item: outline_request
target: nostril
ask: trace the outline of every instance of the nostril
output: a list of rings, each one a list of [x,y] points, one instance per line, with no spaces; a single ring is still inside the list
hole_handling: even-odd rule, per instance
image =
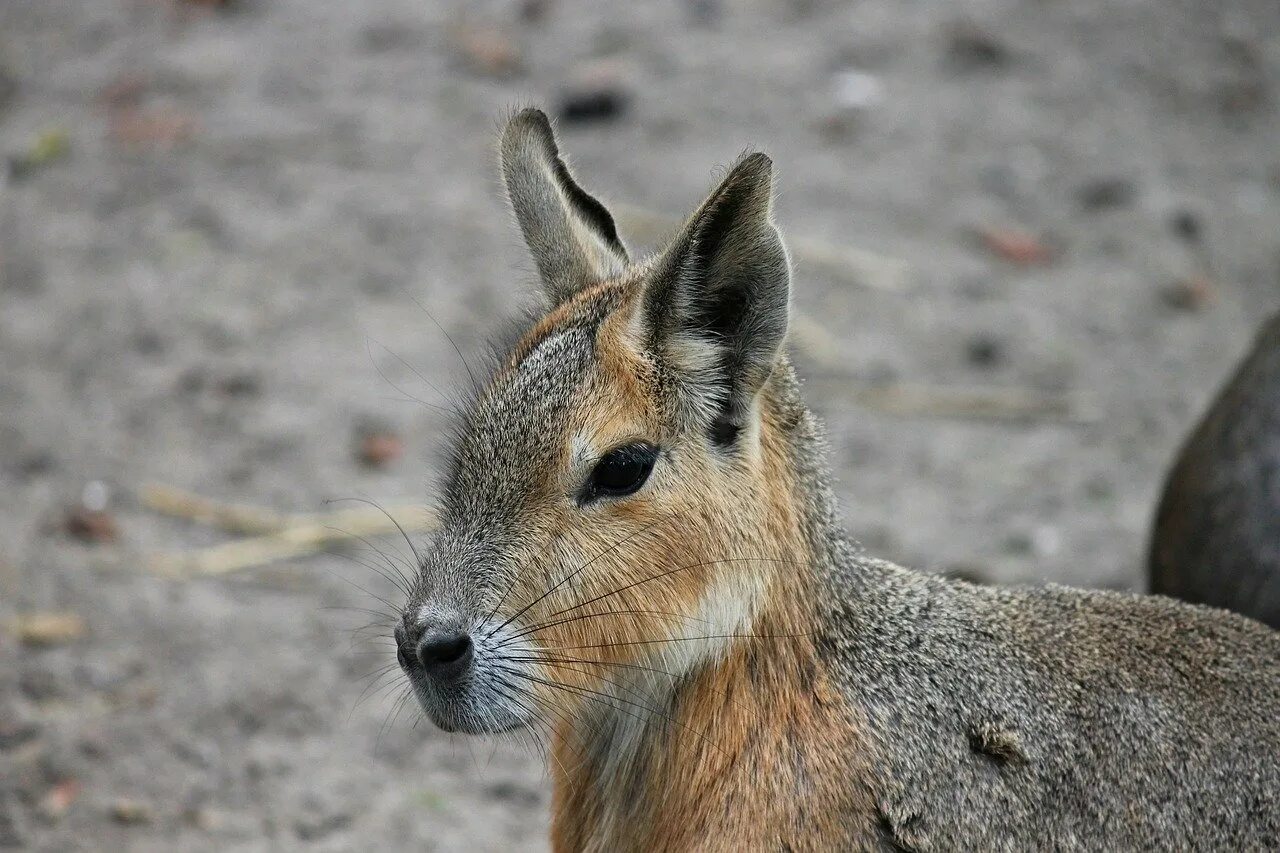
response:
[[[473,650],[472,640],[468,634],[457,634],[433,633],[425,637],[418,646],[417,653],[419,661],[428,672],[437,677],[452,677],[461,673],[471,661]]]

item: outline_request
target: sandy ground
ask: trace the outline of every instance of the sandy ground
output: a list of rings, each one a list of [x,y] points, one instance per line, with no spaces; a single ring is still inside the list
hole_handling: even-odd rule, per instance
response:
[[[319,511],[331,497],[430,502],[446,416],[397,390],[428,400],[466,374],[439,324],[471,355],[530,287],[531,273],[498,194],[491,147],[498,118],[515,103],[557,104],[570,84],[615,79],[631,99],[620,117],[561,127],[580,179],[604,198],[679,214],[698,201],[720,166],[755,145],[775,156],[781,226],[792,237],[869,249],[909,264],[899,288],[869,287],[799,257],[794,301],[833,331],[832,351],[800,356],[814,405],[826,417],[848,525],[872,552],[928,570],[976,570],[992,580],[1141,588],[1144,538],[1164,465],[1263,314],[1280,306],[1280,7],[1273,2],[973,0],[969,2],[548,2],[468,4],[402,0],[241,0],[222,10],[151,0],[0,2],[0,152],[11,157],[0,226],[0,623],[31,611],[72,611],[86,622],[82,638],[37,649],[0,632],[0,844],[40,850],[121,849],[543,850],[548,788],[539,757],[511,746],[451,738],[394,709],[398,683],[357,705],[366,675],[391,659],[387,646],[352,636],[361,614],[331,608],[382,606],[350,583],[395,601],[388,584],[346,554],[325,554],[223,578],[174,581],[147,572],[147,554],[226,541],[226,535],[147,512],[135,495],[149,479],[286,511]],[[1082,421],[896,415],[856,388],[1000,388],[1079,397]],[[119,538],[91,545],[67,534],[63,519],[90,483],[105,483]],[[1026,231],[1051,251],[1048,263],[1018,266],[981,244],[980,229]],[[407,452],[382,470],[361,465],[352,447],[370,422],[401,435]],[[1169,289],[1200,278],[1200,298],[1181,308]],[[400,560],[408,548],[387,537],[375,544]]]

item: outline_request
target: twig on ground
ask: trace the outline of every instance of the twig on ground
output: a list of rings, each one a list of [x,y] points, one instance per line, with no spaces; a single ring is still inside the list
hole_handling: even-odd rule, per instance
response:
[[[434,511],[421,505],[405,505],[386,507],[363,507],[313,515],[287,515],[252,506],[222,503],[171,487],[154,483],[144,486],[141,494],[144,505],[165,514],[215,526],[235,532],[255,532],[259,535],[195,551],[153,555],[148,568],[159,574],[177,576],[225,574],[311,553],[359,538],[396,533],[402,528],[406,533],[421,532],[435,528],[436,518]]]

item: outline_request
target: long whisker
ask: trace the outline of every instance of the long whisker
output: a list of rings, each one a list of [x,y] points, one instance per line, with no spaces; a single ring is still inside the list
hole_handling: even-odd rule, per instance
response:
[[[688,731],[701,739],[708,745],[723,754],[723,749],[704,734],[680,722],[664,712],[644,704],[629,701],[621,697],[574,685],[561,684],[518,671],[509,670],[510,674],[546,685],[551,688],[566,691],[599,702],[617,711],[627,713],[641,723],[647,722],[644,718],[613,703],[619,702],[640,709]]]
[[[370,362],[383,381],[402,395],[407,401],[414,402],[431,409],[454,415],[458,414],[454,409],[438,405],[422,399],[408,392],[392,380],[381,367],[374,356],[370,344],[372,339],[366,339],[366,349]]]
[[[633,646],[656,645],[686,641],[690,642],[717,639],[755,638],[772,639],[802,638],[813,636],[812,632],[801,632],[799,633],[767,634],[737,633],[719,634],[689,637],[680,637],[650,640],[644,640],[557,647],[548,647],[548,651],[567,651],[616,648]]]
[[[445,337],[459,357],[466,371],[474,389],[479,390],[480,384],[467,361],[460,348],[449,333],[426,307],[417,297],[411,295],[410,297],[429,318]]]
[[[505,639],[504,644],[509,640],[515,640],[558,626],[592,618],[612,616],[639,615],[646,615],[666,618],[672,620],[710,624],[707,620],[700,619],[690,616],[655,610],[635,609],[624,609],[589,613],[576,615],[565,619],[549,622],[537,623]]]
[[[650,530],[659,523],[673,516],[663,516],[624,537],[596,555],[574,571],[563,578],[534,599],[506,620],[500,625],[486,634],[485,639],[496,633],[521,616],[571,579],[603,557],[611,553],[623,544],[635,537]]]
[[[412,540],[399,522],[378,502],[368,498],[356,497],[338,498],[328,500],[325,504],[347,501],[364,503],[374,507],[384,514],[400,533],[406,542],[418,565],[422,566],[422,558]]]
[[[767,558],[745,558],[728,558],[685,565],[648,577],[639,580],[582,602],[573,605],[551,614],[546,618],[550,619],[562,614],[566,613],[621,593],[650,582],[684,571],[732,562],[767,562],[796,565],[796,561]]]

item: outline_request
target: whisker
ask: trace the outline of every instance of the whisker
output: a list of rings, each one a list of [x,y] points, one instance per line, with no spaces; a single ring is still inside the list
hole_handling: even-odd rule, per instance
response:
[[[486,634],[485,639],[487,639],[518,618],[572,578],[579,574],[598,560],[614,551],[623,544],[635,537],[650,530],[660,522],[668,519],[667,515],[663,516],[624,537],[589,560],[573,572],[567,575],[497,627]]]
[[[439,322],[420,300],[415,296],[410,295],[410,297],[429,318],[432,322],[442,333],[458,355],[466,371],[474,389],[478,391],[480,388],[480,384],[467,361],[460,348],[445,328]]]
[[[406,542],[418,566],[422,565],[422,558],[412,540],[399,522],[378,502],[368,498],[358,497],[330,499],[325,503],[335,503],[345,501],[361,502],[374,507],[384,514],[400,533]]]
[[[425,407],[452,415],[456,415],[459,413],[454,409],[429,402],[409,393],[390,378],[378,363],[372,352],[371,344],[372,339],[366,338],[366,349],[370,362],[383,381],[402,395],[408,401],[417,403]]]
[[[708,745],[723,754],[723,750],[704,734],[684,724],[655,708],[588,688],[557,683],[525,673],[508,670],[513,675],[543,684],[553,689],[558,689],[588,698],[601,703],[617,711],[626,712],[642,724],[647,721],[643,718],[612,703],[619,702],[638,708],[686,730],[700,738]]]
[[[705,624],[711,624],[706,620],[700,619],[690,616],[655,610],[633,609],[614,610],[581,614],[565,619],[551,622],[537,623],[505,639],[504,643],[509,640],[513,641],[539,632],[550,628],[591,618],[611,616],[640,615],[649,615]]]

